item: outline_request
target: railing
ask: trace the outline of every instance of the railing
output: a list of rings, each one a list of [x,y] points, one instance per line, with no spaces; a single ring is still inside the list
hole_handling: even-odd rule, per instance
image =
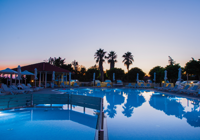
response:
[[[31,105],[31,94],[23,94],[19,95],[8,95],[0,96],[0,110],[11,109],[11,108],[22,107],[26,107]]]
[[[4,110],[9,109],[23,107],[32,107],[38,104],[51,104],[52,107],[52,104],[66,104],[71,105],[71,109],[73,104],[74,105],[80,106],[85,108],[89,108],[93,109],[98,110],[100,111],[98,119],[98,127],[97,125],[98,133],[98,140],[104,140],[104,119],[103,102],[103,98],[85,96],[81,95],[63,94],[23,94],[19,95],[8,95],[0,96],[0,110]]]

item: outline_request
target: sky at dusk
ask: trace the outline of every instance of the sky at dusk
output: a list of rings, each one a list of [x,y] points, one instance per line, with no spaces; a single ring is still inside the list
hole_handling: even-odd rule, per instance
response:
[[[41,62],[51,57],[57,57],[66,58],[66,64],[70,63],[74,60],[78,61],[79,65],[84,65],[87,69],[95,64],[94,54],[100,48],[105,50],[106,52],[115,51],[117,55],[117,62],[114,66],[126,70],[126,66],[122,63],[122,55],[128,51],[133,54],[134,61],[130,68],[137,67],[141,68],[147,75],[150,69],[156,66],[160,66],[165,67],[168,63],[168,56],[170,56],[183,67],[191,58],[200,59],[200,0],[0,0],[0,70],[10,67],[10,68]],[[106,61],[103,65],[104,70],[109,69],[109,65]]]

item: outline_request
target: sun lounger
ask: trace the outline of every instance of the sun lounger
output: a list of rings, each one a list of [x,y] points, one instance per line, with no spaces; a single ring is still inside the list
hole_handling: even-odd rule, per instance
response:
[[[136,82],[134,86],[133,84],[133,88],[137,88],[138,86],[138,84]]]
[[[170,87],[172,88],[167,89],[167,91],[174,91],[178,89],[178,85],[175,85],[175,87]]]
[[[129,87],[130,88],[134,86],[130,83],[124,87]]]
[[[142,85],[138,86],[138,88],[144,88],[144,84],[140,84]]]
[[[24,93],[21,91],[17,90],[13,90],[7,87],[7,85],[3,84],[1,86],[3,90],[3,92],[8,93],[9,95],[9,93],[13,95],[16,94]]]
[[[144,86],[144,88],[150,88],[151,87],[150,84],[146,84],[148,85]]]
[[[106,87],[107,85],[107,87],[111,87],[110,83],[107,83]]]
[[[19,90],[15,85],[11,85],[10,87],[12,90],[19,91],[21,93],[25,94],[28,93],[24,90]]]
[[[21,84],[21,85],[23,88],[23,90],[28,91],[34,91],[34,90],[24,84]]]
[[[80,86],[76,83],[75,82],[73,86],[75,87],[79,87]]]
[[[189,94],[196,94],[198,91],[198,85],[194,85],[194,86],[184,92],[184,93]]]
[[[27,86],[28,87],[34,90],[39,91],[40,90],[44,88],[42,87],[32,87],[30,83],[28,83]]]
[[[63,84],[65,83],[61,83],[61,85],[60,86],[64,88],[66,88],[70,86]]]
[[[99,83],[97,83],[97,87],[101,87],[101,84]]]
[[[166,87],[166,84],[165,84],[161,87],[154,87],[158,90],[161,90]]]
[[[183,88],[185,89],[181,89],[177,91],[180,93],[183,93],[187,91],[185,90],[189,90],[187,89],[191,86],[187,85]]]
[[[171,88],[171,84],[170,83],[167,87],[160,89],[164,91],[166,90],[166,91]]]

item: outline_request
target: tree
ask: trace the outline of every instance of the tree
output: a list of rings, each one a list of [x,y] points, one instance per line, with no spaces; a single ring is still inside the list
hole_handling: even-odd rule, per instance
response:
[[[122,57],[125,59],[121,62],[125,63],[123,64],[127,66],[127,70],[129,71],[129,64],[130,66],[133,62],[134,61],[133,56],[131,52],[129,52],[125,53]]]
[[[165,69],[164,68],[160,66],[155,66],[157,67],[152,68],[149,73],[150,77],[150,78],[153,82],[154,76],[154,72],[156,72],[156,83],[161,83],[163,81],[164,77],[164,71]]]
[[[95,79],[98,79],[100,76],[100,70],[93,68],[95,69],[88,69],[86,73],[86,77],[88,81],[92,81],[93,79],[93,73],[95,73]]]
[[[103,61],[104,63],[105,59],[104,60],[106,52],[102,49],[101,49],[97,50],[97,51],[94,56],[95,60],[96,58],[96,63],[99,63],[99,67],[101,75],[101,79],[103,83],[104,80],[104,76],[103,65]]]
[[[178,77],[178,71],[180,70],[177,70],[181,67],[180,66],[179,64],[176,64],[172,65],[167,65],[165,69],[166,71],[167,69],[167,77],[169,81],[175,83],[177,81]]]
[[[200,59],[198,59],[198,61],[193,58],[192,57],[192,61],[191,59],[190,61],[186,63],[185,69],[186,73],[190,74],[197,75],[200,81]]]
[[[68,70],[72,72],[73,70],[72,65],[70,64],[65,64],[60,67],[67,70]]]
[[[65,59],[63,59],[60,57],[56,58],[55,56],[54,58],[50,57],[48,61],[48,63],[50,63],[52,65],[59,67],[63,66],[65,62]]]
[[[117,61],[116,59],[117,57],[116,53],[113,51],[111,51],[106,58],[108,59],[108,63],[110,63],[110,69],[114,68],[114,66]]]
[[[168,62],[169,60],[169,65],[174,65],[175,63],[175,61],[169,56],[168,55],[169,59]]]
[[[113,68],[111,69],[106,71],[107,77],[112,80],[113,78],[113,73],[115,73],[115,79],[120,79],[121,81],[124,76],[125,75],[124,70],[123,70],[120,68]]]
[[[139,74],[139,79],[143,79],[145,75],[145,74],[140,68],[134,67],[136,68],[133,68],[130,70],[129,71],[127,74],[127,78],[129,78],[127,80],[131,82],[136,82],[137,74],[138,72]]]
[[[77,71],[78,63],[75,59],[74,62],[73,60],[71,64],[73,65],[75,71]]]

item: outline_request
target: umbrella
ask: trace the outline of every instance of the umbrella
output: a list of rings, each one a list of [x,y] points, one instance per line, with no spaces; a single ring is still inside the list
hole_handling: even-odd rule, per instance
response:
[[[93,81],[95,81],[95,73],[93,73]]]
[[[35,79],[34,77],[35,83],[35,88],[36,86],[36,80],[38,79],[37,76],[37,68],[34,69],[34,73]]]
[[[52,77],[52,81],[55,81],[55,71],[53,71]]]
[[[26,75],[34,75],[34,74],[26,70],[22,72],[21,71],[21,75],[25,75],[25,86],[26,84]]]
[[[20,85],[21,75],[21,68],[19,64],[18,67],[18,77],[19,83]]]
[[[71,77],[71,72],[69,72],[69,85],[70,87]]]
[[[181,75],[182,69],[180,67],[178,70],[178,81],[181,81]]]
[[[167,70],[163,71],[165,72],[164,81],[168,80],[167,79]]]
[[[10,85],[12,82],[12,74],[18,74],[17,73],[17,72],[13,70],[9,69],[11,68],[7,68],[5,69],[0,71],[0,74],[3,73],[1,74],[11,74],[10,77]],[[9,80],[7,78],[7,85],[8,85],[8,81]],[[7,76],[7,77],[8,78],[8,75]]]
[[[115,80],[115,73],[113,73],[113,83]]]
[[[0,71],[0,73],[5,74],[17,74],[17,72],[13,70],[9,69],[11,68],[7,68],[5,69]]]
[[[139,79],[139,73],[137,73],[137,78],[136,80],[138,83]]]
[[[22,72],[21,71],[21,75],[34,75],[34,74],[26,70]]]
[[[154,72],[154,79],[153,79],[155,83],[156,81],[156,72]]]

